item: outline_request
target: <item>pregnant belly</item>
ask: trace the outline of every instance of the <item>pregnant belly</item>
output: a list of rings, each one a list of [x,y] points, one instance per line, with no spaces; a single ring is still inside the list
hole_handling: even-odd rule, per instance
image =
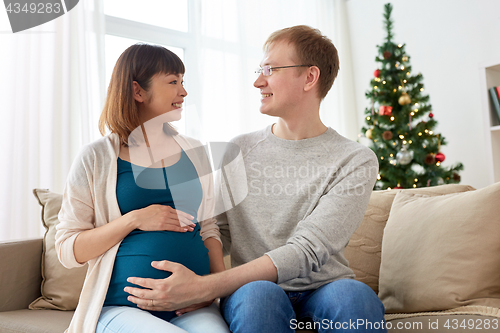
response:
[[[126,282],[128,277],[137,277],[159,279],[167,278],[171,273],[153,268],[150,263],[154,261],[168,260],[182,264],[194,272],[199,275],[205,275],[210,273],[210,269],[208,253],[199,233],[199,225],[197,225],[193,232],[182,233],[166,231],[160,231],[148,232],[136,230],[129,234],[122,242],[120,246],[116,257],[110,282],[104,306],[117,305],[136,306],[127,300],[128,295],[123,289],[127,286],[139,287]]]

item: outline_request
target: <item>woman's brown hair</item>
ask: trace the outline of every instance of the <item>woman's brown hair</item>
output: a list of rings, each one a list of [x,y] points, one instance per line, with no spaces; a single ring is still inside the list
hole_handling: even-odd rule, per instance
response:
[[[185,74],[185,69],[184,64],[178,56],[162,46],[138,43],[127,48],[120,56],[114,68],[109,85],[105,104],[99,120],[99,128],[101,135],[105,134],[106,126],[113,133],[118,134],[121,144],[128,146],[129,135],[133,130],[141,125],[137,104],[133,96],[133,88],[132,84],[135,80],[145,91],[149,91],[153,76],[157,74]],[[166,123],[164,127],[165,133],[172,135],[179,134],[170,124]]]

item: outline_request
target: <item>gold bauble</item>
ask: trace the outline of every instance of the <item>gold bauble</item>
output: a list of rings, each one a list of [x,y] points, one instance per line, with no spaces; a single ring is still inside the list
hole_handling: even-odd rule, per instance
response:
[[[403,56],[402,60],[403,62],[407,62],[408,61],[408,57],[407,56]]]
[[[373,136],[372,135],[372,129],[368,129],[365,133],[365,137],[371,140],[372,140]]]
[[[404,91],[400,97],[399,97],[398,101],[400,105],[406,105],[411,103],[411,99],[407,93],[405,92]]]

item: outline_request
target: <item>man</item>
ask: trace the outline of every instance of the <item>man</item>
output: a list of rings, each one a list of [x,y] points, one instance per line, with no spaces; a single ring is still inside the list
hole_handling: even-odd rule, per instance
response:
[[[384,332],[383,323],[384,308],[377,296],[368,286],[353,279],[354,275],[342,253],[350,238],[361,222],[378,172],[377,157],[367,148],[343,137],[322,123],[319,116],[320,103],[330,89],[339,69],[337,52],[331,41],[316,30],[306,26],[297,26],[277,31],[270,36],[264,46],[265,55],[254,86],[262,92],[260,112],[277,118],[277,123],[263,130],[237,137],[232,141],[240,147],[248,177],[231,182],[231,187],[248,186],[248,196],[238,205],[217,217],[225,249],[231,254],[232,269],[212,275],[199,277],[181,265],[169,262],[153,263],[154,267],[172,272],[172,276],[162,281],[132,278],[128,281],[153,290],[129,288],[130,300],[145,309],[162,310],[177,309],[221,297],[221,311],[232,332],[292,332],[299,327],[297,320],[307,320],[320,332],[338,331],[349,332]],[[228,202],[231,198],[222,180],[220,200]]]

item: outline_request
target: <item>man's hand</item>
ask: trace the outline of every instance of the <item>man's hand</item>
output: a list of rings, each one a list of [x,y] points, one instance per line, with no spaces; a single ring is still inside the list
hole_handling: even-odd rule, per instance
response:
[[[221,272],[204,276],[199,276],[182,265],[168,261],[152,262],[153,268],[172,272],[171,276],[165,279],[153,279],[130,277],[127,281],[147,289],[127,287],[123,290],[132,295],[127,298],[141,309],[156,311],[172,311],[180,309],[184,310],[191,305],[210,301],[218,297],[224,297],[229,295],[245,284],[253,281],[262,280],[276,282],[278,278],[277,270],[272,261],[267,255],[263,256],[243,265]]]
[[[203,303],[214,298],[208,295],[208,291],[201,286],[202,277],[197,275],[186,267],[180,264],[168,261],[162,261],[160,262],[152,262],[152,266],[157,269],[172,272],[171,276],[165,279],[155,279],[131,277],[126,280],[129,282],[147,289],[127,287],[123,290],[131,295],[128,300],[138,305],[139,308],[152,311],[173,311],[179,309],[184,310],[193,304]]]

